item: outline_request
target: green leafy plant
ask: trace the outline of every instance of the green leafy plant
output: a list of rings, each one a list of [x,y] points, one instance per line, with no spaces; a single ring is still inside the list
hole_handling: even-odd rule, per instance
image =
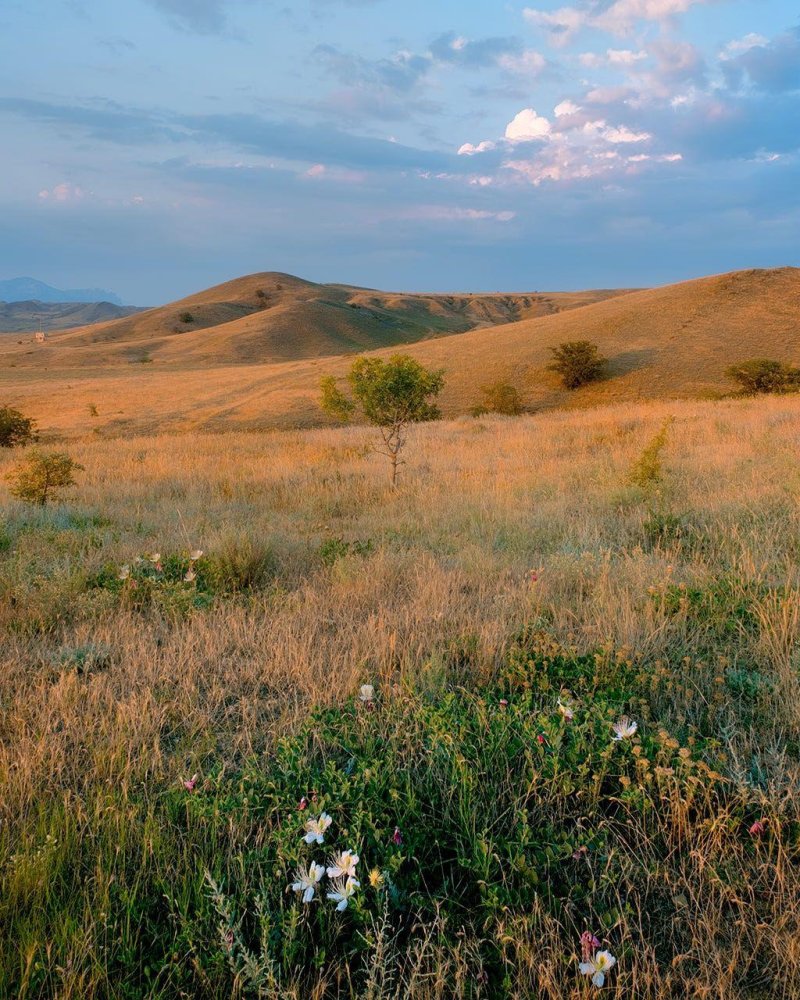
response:
[[[335,377],[329,376],[321,380],[321,405],[326,412],[340,420],[351,420],[358,414],[379,429],[384,447],[376,449],[389,458],[391,465],[391,484],[396,486],[401,454],[406,444],[409,424],[437,419],[440,414],[433,401],[440,393],[444,385],[443,372],[429,371],[408,355],[395,354],[386,363],[382,359],[362,357],[354,362],[347,377],[352,396],[348,396],[341,390]]]
[[[727,368],[725,373],[727,377],[738,383],[743,393],[750,395],[768,393],[782,393],[800,390],[800,369],[775,360],[762,358],[745,361]]]
[[[563,342],[555,348],[551,348],[554,359],[548,368],[560,376],[563,386],[568,389],[575,389],[602,378],[608,360],[600,356],[598,345],[586,340]]]
[[[84,468],[64,453],[42,451],[34,449],[6,475],[11,495],[26,502],[44,507],[52,500],[60,497],[63,491],[76,484],[74,473]]]
[[[667,442],[669,429],[673,421],[673,417],[669,417],[664,422],[659,430],[646,446],[631,467],[629,474],[629,482],[643,490],[649,490],[659,487],[663,480],[663,472],[661,456]]]
[[[10,407],[0,407],[0,447],[10,448],[27,445],[36,439],[36,425],[34,420],[25,416],[19,411]]]
[[[371,539],[348,541],[337,537],[325,540],[320,546],[319,555],[324,565],[332,566],[339,560],[351,555],[364,557],[370,554],[374,549],[374,544]]]
[[[494,413],[512,416],[522,414],[523,407],[518,389],[510,383],[501,381],[481,387],[482,401],[473,410],[473,415],[478,416],[488,413]]]

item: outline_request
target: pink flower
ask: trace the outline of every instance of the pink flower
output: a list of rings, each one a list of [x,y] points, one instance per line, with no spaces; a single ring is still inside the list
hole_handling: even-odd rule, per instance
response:
[[[587,930],[582,933],[580,939],[582,959],[585,962],[589,961],[592,953],[595,949],[599,948],[601,943],[593,933]]]
[[[588,847],[582,845],[573,852],[572,855],[573,860],[581,860],[584,856],[588,854]],[[594,945],[595,948],[599,945]]]
[[[392,842],[397,846],[401,846],[403,841],[402,834],[399,827],[395,826],[392,838]]]
[[[183,784],[186,790],[190,792],[195,792],[199,776],[196,772],[191,778],[183,781]]]
[[[527,575],[527,579],[530,584],[535,584],[539,579],[539,574],[536,570],[531,570]]]
[[[754,837],[761,837],[766,831],[766,822],[763,818],[756,821],[750,826],[749,831],[750,835]]]
[[[509,703],[507,699],[501,699],[499,703],[500,707],[503,709],[507,708]]]
[[[546,744],[546,740],[543,734],[537,734],[536,738],[537,742],[541,745],[545,745]]]
[[[302,811],[306,809],[308,805],[308,799],[304,795],[300,801],[298,805],[298,811]]]

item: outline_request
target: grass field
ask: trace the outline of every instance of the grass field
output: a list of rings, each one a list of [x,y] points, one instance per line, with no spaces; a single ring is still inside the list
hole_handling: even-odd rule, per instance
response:
[[[438,297],[453,301],[446,316],[465,332],[446,333],[439,314],[422,311],[439,335],[420,340],[407,311],[439,304],[435,297],[383,297],[383,304],[393,310],[394,325],[385,326],[366,308],[336,307],[345,317],[349,340],[329,339],[331,320],[318,312],[320,301],[291,297],[288,305],[259,310],[252,303],[261,275],[231,283],[240,300],[219,304],[219,288],[189,300],[198,321],[205,307],[218,326],[163,333],[181,303],[108,324],[54,336],[44,345],[10,346],[0,352],[0,392],[5,402],[37,416],[42,429],[57,436],[76,438],[169,432],[287,429],[320,425],[319,384],[322,375],[345,375],[357,350],[373,350],[383,358],[395,352],[398,345],[426,366],[446,372],[440,407],[447,418],[468,414],[482,400],[481,387],[499,381],[513,382],[527,411],[533,412],[674,398],[720,398],[736,388],[724,373],[731,364],[762,357],[797,364],[797,317],[800,312],[800,268],[735,272],[648,290],[615,294],[599,292],[536,298],[526,307],[534,317],[503,323],[495,310],[489,320],[478,308],[484,297]],[[566,391],[549,367],[552,349],[567,340],[593,340],[608,363],[605,377],[576,391]],[[349,314],[366,314],[364,337],[353,339]],[[223,323],[230,309],[246,308],[252,310],[242,319]],[[343,300],[357,304],[370,296],[340,289]],[[326,286],[308,286],[314,296]]]
[[[800,401],[786,397],[745,401],[646,403],[532,417],[465,419],[415,428],[397,492],[366,428],[83,440],[69,448],[85,469],[67,505],[39,510],[5,501],[0,543],[0,996],[68,1000],[204,997],[586,998],[598,991],[579,970],[580,934],[590,932],[616,957],[601,996],[733,1000],[800,997],[800,582],[798,578]],[[290,888],[297,867],[346,847],[359,853],[360,886],[342,913],[321,889],[308,905]],[[304,823],[324,809],[334,820],[321,847],[303,842]],[[614,742],[612,725],[626,714],[639,724],[634,735]],[[663,450],[641,457],[670,417]],[[361,684],[375,686],[374,706],[358,701]]]

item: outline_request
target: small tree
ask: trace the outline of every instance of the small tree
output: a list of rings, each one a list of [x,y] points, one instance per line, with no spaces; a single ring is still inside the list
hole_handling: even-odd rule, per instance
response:
[[[359,413],[380,430],[383,447],[376,450],[390,458],[392,487],[396,486],[400,455],[406,443],[409,424],[437,419],[441,413],[432,401],[439,394],[444,384],[443,373],[428,370],[408,355],[395,354],[386,362],[378,358],[361,357],[355,360],[347,376],[352,398],[341,390],[335,377],[329,376],[321,380],[321,404],[324,410],[338,419],[349,420]]]
[[[564,388],[575,389],[598,379],[602,376],[608,360],[600,356],[598,346],[590,341],[583,340],[566,342],[551,350],[555,360],[547,367],[560,375]]]
[[[800,387],[800,370],[775,360],[761,358],[749,360],[727,368],[725,374],[738,383],[745,394],[752,394],[793,391]]]
[[[483,402],[473,409],[473,415],[479,416],[485,413],[496,413],[506,415],[519,415],[523,410],[520,395],[516,387],[506,382],[498,382],[481,388]]]
[[[52,499],[57,498],[62,490],[75,485],[74,472],[83,468],[65,453],[47,452],[34,449],[6,475],[11,495],[19,499],[44,507]]]
[[[35,421],[24,416],[21,412],[9,407],[0,407],[0,446],[8,448],[25,445],[35,440],[36,434]]]

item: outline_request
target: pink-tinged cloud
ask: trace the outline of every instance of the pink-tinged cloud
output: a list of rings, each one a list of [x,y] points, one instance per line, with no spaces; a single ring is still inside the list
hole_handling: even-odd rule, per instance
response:
[[[62,203],[80,201],[85,197],[85,193],[82,188],[71,184],[67,182],[63,182],[50,189],[43,189],[38,194],[39,200],[43,202],[57,202]]]
[[[598,0],[594,1],[586,7],[565,6],[554,11],[546,11],[535,8],[524,8],[523,15],[528,22],[545,29],[548,33],[551,44],[558,46],[569,44],[582,29],[589,28],[599,29],[617,35],[631,34],[639,21],[665,21],[686,12],[695,5],[711,3],[716,0],[617,0],[605,8]]]

